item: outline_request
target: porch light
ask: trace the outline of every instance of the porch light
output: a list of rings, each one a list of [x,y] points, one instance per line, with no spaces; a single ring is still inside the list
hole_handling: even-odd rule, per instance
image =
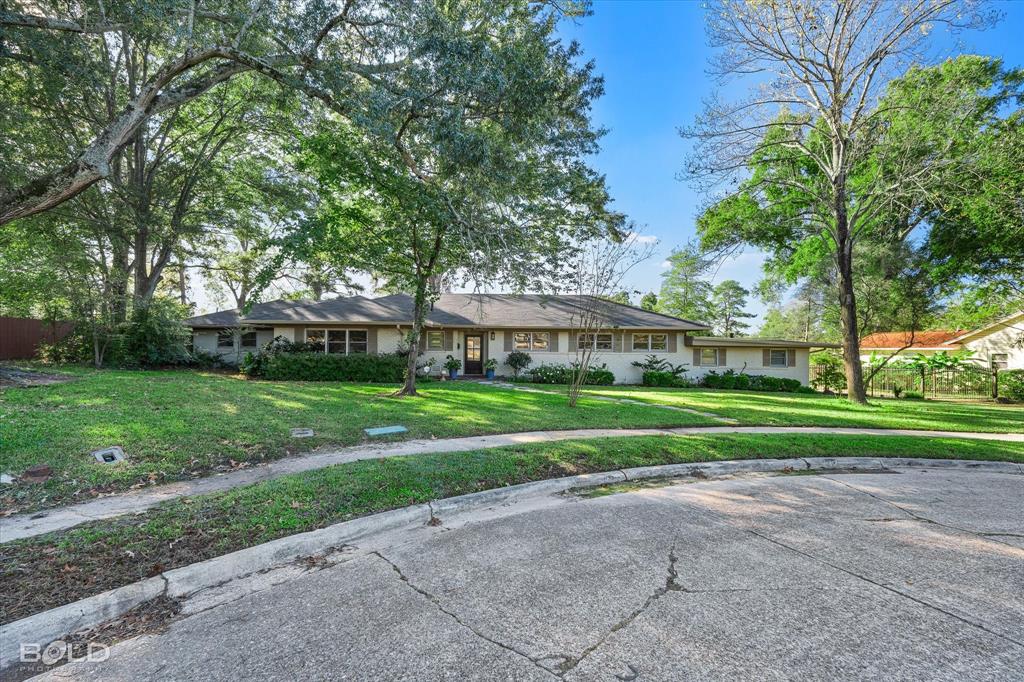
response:
[[[490,339],[491,341],[495,340],[495,333],[496,332],[492,331],[490,333]]]

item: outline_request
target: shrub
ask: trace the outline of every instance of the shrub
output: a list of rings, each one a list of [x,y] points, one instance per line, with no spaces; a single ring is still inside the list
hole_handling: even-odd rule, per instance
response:
[[[643,372],[643,377],[642,382],[644,386],[661,387],[689,387],[693,385],[691,381],[670,371],[647,370]]]
[[[354,354],[346,355],[317,352],[288,352],[266,356],[262,374],[270,380],[329,381],[400,383],[404,380],[407,358],[400,354]]]
[[[903,399],[912,400],[924,400],[925,396],[921,393],[916,391],[907,390],[902,392]]]
[[[841,358],[827,353],[821,357],[819,363],[813,368],[811,385],[826,393],[838,393],[846,388],[846,379]]]
[[[998,372],[998,390],[1000,397],[1005,397],[1017,401],[1024,401],[1024,370],[1019,369],[1013,370],[1006,370]]]
[[[144,306],[139,307],[134,310],[129,321],[124,325],[108,352],[112,362],[124,366],[154,366],[186,364],[190,359],[187,345],[191,331],[181,322],[187,312],[184,306],[171,299],[156,297]]]
[[[224,361],[220,355],[200,348],[194,348],[190,353],[188,364],[193,367],[201,369],[211,369],[225,367]],[[254,357],[252,353],[246,353],[246,359]]]
[[[569,384],[578,371],[578,364],[575,363],[571,366],[552,364],[543,364],[531,370],[532,378],[535,383],[552,384]],[[614,383],[614,375],[607,367],[605,363],[599,366],[593,366],[589,368],[584,383],[588,385],[610,385]]]
[[[506,356],[505,364],[512,369],[514,377],[518,377],[520,372],[532,363],[532,358],[528,353],[521,351],[513,351]]]
[[[701,385],[708,388],[763,391],[772,392],[797,392],[802,386],[800,380],[763,375],[749,375],[737,373],[733,370],[727,370],[720,375],[712,369],[702,378]]]
[[[267,343],[255,354],[247,353],[239,367],[240,372],[249,376],[257,377],[264,376],[268,362],[272,358],[282,354],[322,352],[322,345],[303,342],[294,342],[282,336],[277,336]]]

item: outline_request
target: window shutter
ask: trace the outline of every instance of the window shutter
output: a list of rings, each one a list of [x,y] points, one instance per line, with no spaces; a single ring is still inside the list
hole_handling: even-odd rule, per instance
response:
[[[796,367],[796,349],[788,349],[788,367]]]
[[[427,350],[427,332],[425,329],[421,329],[418,342],[420,352]]]
[[[693,363],[692,363],[694,367],[699,367],[701,363],[700,360],[700,350],[698,347],[694,347],[693,350]]]
[[[548,348],[549,352],[556,352],[559,350],[558,346],[559,336],[559,332],[556,330],[549,330],[549,343]]]
[[[369,328],[367,331],[367,354],[376,354],[378,351],[378,328]]]
[[[678,349],[677,342],[677,338],[678,334],[675,332],[669,332],[667,335],[667,353],[677,353]]]
[[[621,352],[623,343],[624,334],[620,333],[612,332],[612,352]]]
[[[574,353],[577,349],[577,344],[578,336],[576,332],[570,329],[568,336],[568,351]]]
[[[453,330],[447,329],[449,330],[444,330],[444,337],[443,346],[445,351],[449,351],[453,350]]]
[[[511,352],[513,349],[513,340],[514,332],[510,330],[506,330],[502,332],[503,336],[504,344],[504,352]]]
[[[762,352],[762,367],[769,367],[771,364],[770,349],[765,348]]]
[[[727,366],[727,348],[718,348],[718,362],[719,366]]]

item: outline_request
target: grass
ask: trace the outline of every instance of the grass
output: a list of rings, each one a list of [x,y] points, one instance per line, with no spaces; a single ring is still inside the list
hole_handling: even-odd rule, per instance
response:
[[[731,417],[746,425],[866,427],[930,430],[994,432],[1024,432],[1024,406],[956,402],[901,400],[873,397],[867,406],[854,404],[843,398],[806,394],[699,389],[650,388],[631,386],[611,386],[607,387],[588,387],[586,393],[694,409]]]
[[[369,514],[446,497],[544,479],[646,465],[743,459],[828,456],[915,457],[1024,461],[1024,443],[896,436],[799,435],[724,435],[678,437],[662,436],[596,439],[506,447],[487,450],[362,461],[289,476],[227,492],[169,502],[136,516],[88,524],[61,532],[0,545],[0,620],[7,622],[178,567],[286,536]]]
[[[436,382],[422,385],[422,397],[400,399],[389,397],[395,386],[359,384],[249,381],[232,375],[186,371],[122,371],[67,368],[78,380],[58,385],[0,390],[0,472],[18,474],[31,464],[49,464],[54,477],[44,485],[5,486],[0,491],[0,509],[48,507],[105,492],[208,474],[212,471],[273,459],[322,446],[349,446],[366,440],[363,428],[399,424],[408,427],[407,438],[442,438],[518,431],[584,428],[655,427],[711,424],[715,421],[690,414],[590,400],[571,410],[562,396],[503,390],[472,383]],[[128,462],[112,466],[96,463],[90,456],[91,450],[121,444],[128,456]],[[313,428],[316,437],[297,441],[290,437],[291,427]]]

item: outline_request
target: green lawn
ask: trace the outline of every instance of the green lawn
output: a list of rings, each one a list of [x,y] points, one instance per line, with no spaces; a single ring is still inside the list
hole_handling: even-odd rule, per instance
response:
[[[536,430],[721,425],[719,421],[688,413],[584,398],[577,409],[568,408],[563,395],[517,391],[464,382],[424,383],[421,398],[391,398],[392,385],[248,381],[234,375],[186,371],[100,371],[67,367],[76,380],[58,385],[0,390],[0,472],[18,474],[31,464],[50,464],[55,475],[45,484],[20,484],[0,487],[0,510],[29,509],[60,504],[101,493],[202,475],[321,447],[351,445],[365,441],[364,428],[402,423],[410,430],[402,438],[435,438]],[[865,408],[824,396],[746,392],[602,387],[592,393],[697,409],[737,419],[741,424],[822,425],[992,431],[1024,431],[1024,408],[1009,406],[880,400]],[[90,450],[120,444],[129,456],[127,464],[98,465],[89,455]],[[312,427],[315,438],[295,440],[288,433],[292,427]]]
[[[171,569],[285,536],[368,514],[436,499],[536,480],[646,465],[738,459],[829,456],[897,456],[1024,461],[1024,443],[890,436],[765,435],[718,435],[683,437],[664,436],[598,439],[518,446],[478,451],[362,461],[289,476],[223,493],[165,503],[138,516],[100,522],[0,546],[0,621],[7,622]]]
[[[588,393],[694,409],[732,417],[744,425],[829,426],[889,428],[930,430],[997,432],[1024,432],[1024,406],[991,404],[873,398],[868,406],[856,405],[843,398],[806,394],[690,389],[652,388],[629,386],[588,387]]]
[[[408,427],[407,438],[437,438],[519,431],[583,428],[654,427],[713,424],[712,420],[685,413],[638,406],[626,407],[595,400],[583,401],[578,409],[569,409],[561,396],[503,390],[471,383],[436,382],[422,385],[422,397],[399,399],[389,397],[395,386],[356,384],[251,381],[225,374],[184,371],[100,371],[68,367],[78,380],[61,385],[0,390],[0,472],[18,474],[30,465],[45,463],[53,467],[55,477],[45,484],[0,487],[0,508],[7,510],[60,503],[99,492],[205,474],[218,467],[263,461],[326,445],[341,446],[364,442],[363,428],[399,424]],[[121,444],[129,457],[127,464],[98,465],[90,456],[90,450]],[[290,437],[291,427],[312,427],[317,437],[299,440]]]

